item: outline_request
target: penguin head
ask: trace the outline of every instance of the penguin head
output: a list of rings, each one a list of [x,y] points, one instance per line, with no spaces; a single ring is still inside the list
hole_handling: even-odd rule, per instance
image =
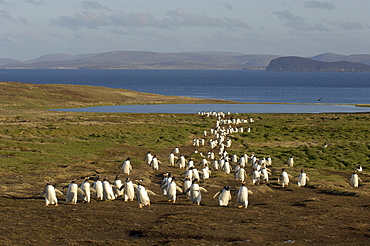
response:
[[[76,181],[76,179],[72,179],[71,183],[75,183]]]
[[[115,180],[119,179],[119,175],[116,175],[115,179],[117,179]]]
[[[195,179],[191,182],[194,184],[198,183],[198,179]]]
[[[226,190],[230,190],[230,186],[225,186],[224,189]]]
[[[130,178],[126,178],[126,182],[129,182],[130,180]]]

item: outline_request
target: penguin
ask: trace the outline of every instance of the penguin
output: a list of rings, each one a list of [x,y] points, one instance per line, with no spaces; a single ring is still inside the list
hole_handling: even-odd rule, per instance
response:
[[[358,172],[362,172],[363,169],[361,165],[358,165],[356,171]]]
[[[280,179],[282,186],[283,187],[288,186],[289,182],[289,176],[285,170],[285,167],[284,169],[283,167],[282,172],[280,175]]]
[[[103,200],[104,196],[103,195],[103,185],[100,179],[100,177],[97,177],[97,178],[93,184],[93,188],[95,189],[96,193],[96,198],[99,200]]]
[[[120,189],[122,186],[122,182],[119,177],[119,175],[116,175],[115,179],[113,183],[113,191],[116,198],[122,196],[124,192],[121,190]]]
[[[309,181],[309,179],[305,172],[304,173],[304,169],[301,169],[301,173],[298,176],[298,186],[306,186],[307,181]]]
[[[355,188],[357,188],[359,186],[359,182],[363,181],[359,178],[359,177],[357,173],[357,171],[354,171],[350,178],[350,185]]]
[[[156,155],[153,155],[152,161],[150,162],[150,166],[151,166],[153,170],[159,170],[159,165],[161,162],[157,159]]]
[[[179,187],[177,185],[175,181],[175,177],[172,177],[171,181],[168,183],[166,188],[167,190],[166,195],[167,193],[168,201],[174,203],[176,202],[176,197],[177,191],[181,193],[183,193],[182,189]]]
[[[252,179],[252,183],[255,185],[259,185],[261,181],[261,175],[258,169],[255,167],[254,169],[253,167]]]
[[[179,167],[180,169],[184,169],[186,165],[187,161],[185,157],[186,156],[180,155],[180,157],[177,162],[178,164],[179,162]]]
[[[104,178],[103,183],[103,194],[104,200],[115,200],[115,196],[113,190],[113,189],[107,178]]]
[[[150,206],[150,201],[149,194],[152,195],[156,195],[155,193],[149,190],[146,190],[145,187],[140,184],[140,181],[137,186],[137,191],[136,196],[139,204],[139,208],[142,208],[144,206]]]
[[[262,179],[261,180],[262,183],[265,183],[269,181],[269,169],[264,166],[263,165],[260,171]]]
[[[131,178],[126,178],[126,179],[123,186],[120,187],[120,190],[123,190],[124,196],[124,201],[133,201],[135,196],[135,189],[137,189],[137,185],[133,183],[130,179]]]
[[[147,165],[151,165],[150,164],[152,161],[153,156],[152,155],[150,151],[148,151],[144,160]]]
[[[121,172],[124,174],[130,175],[130,173],[132,169],[131,160],[130,162],[130,157],[129,157],[122,163],[121,168]]]
[[[205,182],[205,180],[210,178],[211,172],[209,169],[208,165],[205,165],[202,169],[201,173],[202,175],[202,181]]]
[[[187,164],[187,168],[190,169],[192,167],[194,167],[194,159],[192,158],[190,158]]]
[[[65,188],[69,187],[68,188],[66,196],[66,202],[69,202],[73,204],[76,204],[78,199],[78,194],[83,194],[82,190],[80,189],[76,183],[76,181],[74,178],[69,185],[65,186]]]
[[[47,182],[46,186],[43,192],[41,194],[41,198],[44,194],[45,196],[45,206],[49,206],[49,204],[56,206],[58,206],[58,200],[56,194],[63,195],[63,193],[55,188],[55,187],[48,182]]]
[[[238,208],[247,208],[248,206],[249,201],[248,200],[249,194],[253,194],[252,192],[248,190],[248,189],[243,182],[240,187],[236,190],[235,194],[237,194],[237,200]]]
[[[288,158],[287,163],[289,167],[293,167],[294,165],[294,160],[293,156],[292,156]]]
[[[207,190],[199,186],[198,181],[197,179],[196,179],[192,181],[192,185],[185,191],[185,193],[189,192],[189,197],[191,202],[194,204],[200,205],[201,201],[201,191],[206,192],[207,192]]]
[[[165,197],[167,194],[167,186],[172,180],[172,173],[167,173],[163,174],[164,177],[161,182],[162,193]]]
[[[84,182],[81,183],[80,188],[83,192],[84,193],[80,195],[80,196],[83,201],[83,202],[88,203],[90,203],[91,199],[91,190],[90,183],[87,181],[89,181],[89,177],[85,177],[85,178]]]
[[[184,182],[183,189],[186,196],[189,197],[190,195],[190,193],[189,188],[190,188],[192,184],[192,180],[188,177],[185,177]]]
[[[230,163],[227,161],[225,161],[223,166],[223,170],[225,174],[230,174],[231,170]]]
[[[174,166],[176,161],[178,158],[173,152],[172,150],[168,157],[168,160],[169,166]]]
[[[213,198],[217,198],[215,197],[219,196],[218,200],[219,202],[219,206],[228,206],[228,204],[231,199],[231,197],[230,186],[225,186],[222,190],[216,193],[213,197]]]
[[[173,151],[174,154],[179,154],[180,152],[179,148],[176,146]]]
[[[242,168],[239,168],[237,172],[235,174],[235,178],[236,180],[241,182],[244,183],[247,176],[247,174],[244,168],[240,167]]]

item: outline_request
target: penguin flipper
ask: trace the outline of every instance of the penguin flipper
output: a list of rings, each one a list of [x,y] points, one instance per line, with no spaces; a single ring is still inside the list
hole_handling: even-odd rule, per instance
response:
[[[178,186],[176,186],[176,190],[181,193],[183,193],[183,190]]]
[[[219,191],[216,193],[215,194],[213,197],[214,200],[220,193],[220,191]]]
[[[248,190],[248,194],[252,194],[254,193],[250,190]]]
[[[40,193],[40,197],[43,197],[46,193],[46,189],[45,189]]]
[[[134,189],[137,189],[138,187],[138,185],[137,184],[133,184]]]
[[[61,190],[55,189],[55,190],[56,194],[60,195],[61,196],[65,195],[60,191]]]
[[[202,191],[207,193],[208,191],[204,188],[202,187],[198,188]]]
[[[94,188],[90,187],[90,191],[94,194],[96,194],[96,190]]]
[[[77,187],[77,192],[79,195],[83,195],[84,197],[85,193],[82,189],[78,188]]]
[[[146,190],[149,195],[156,195],[153,191],[149,190]]]

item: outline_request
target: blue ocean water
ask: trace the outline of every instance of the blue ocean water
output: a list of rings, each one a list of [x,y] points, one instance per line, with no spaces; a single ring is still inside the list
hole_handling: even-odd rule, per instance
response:
[[[164,95],[186,96],[193,97],[230,100],[240,102],[249,102],[262,103],[266,102],[287,103],[327,103],[350,104],[370,104],[370,73],[310,72],[280,72],[233,70],[108,70],[93,70],[87,69],[71,70],[23,69],[25,70],[0,69],[0,81],[13,81],[40,84],[67,84],[101,86],[113,88],[120,88],[143,92],[154,93]]]

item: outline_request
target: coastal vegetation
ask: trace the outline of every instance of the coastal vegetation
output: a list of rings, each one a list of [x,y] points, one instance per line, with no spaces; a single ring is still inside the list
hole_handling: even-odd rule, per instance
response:
[[[118,89],[111,89],[100,87],[61,85],[40,85],[11,82],[1,82],[0,111],[0,143],[1,203],[8,211],[12,207],[20,206],[18,202],[33,204],[43,204],[38,195],[48,180],[60,187],[69,183],[71,179],[87,176],[105,175],[112,177],[119,173],[121,163],[129,156],[132,161],[134,178],[142,178],[149,188],[156,189],[164,172],[170,171],[179,177],[183,170],[168,168],[166,157],[176,145],[189,157],[193,152],[192,139],[203,137],[203,131],[215,127],[215,118],[192,114],[139,114],[117,113],[84,113],[49,111],[56,108],[127,104],[188,103],[225,103],[223,101],[163,96]],[[236,133],[230,136],[233,144],[231,148],[227,149],[230,155],[254,154],[259,158],[270,156],[273,160],[271,182],[271,186],[251,187],[256,196],[271,196],[272,189],[281,192],[277,187],[277,181],[281,168],[286,167],[287,157],[294,156],[296,165],[288,170],[291,175],[296,176],[303,167],[311,178],[307,188],[314,196],[293,204],[303,207],[325,199],[311,192],[319,191],[324,194],[339,196],[338,201],[344,196],[361,197],[365,202],[369,200],[370,137],[370,114],[363,113],[355,114],[341,114],[233,114],[227,117],[246,119],[253,118],[255,122],[242,125],[251,128],[251,132]],[[77,238],[68,227],[63,229],[64,235],[59,239],[43,237],[44,229],[36,229],[35,239],[45,240],[46,244],[56,242],[68,244],[74,242],[98,244],[108,241],[95,239],[91,241],[66,240],[67,231]],[[228,181],[236,185],[234,178],[219,172],[213,172],[214,179],[205,184],[210,191],[217,191]],[[143,161],[146,151],[154,152],[162,162],[163,167],[158,173],[147,168]],[[155,238],[154,233],[159,233],[160,227],[142,230],[128,230],[125,226],[128,238]],[[363,181],[358,189],[350,187],[348,179],[359,164],[364,168],[361,177]],[[244,236],[227,236],[228,232],[221,229],[223,241],[244,241]],[[361,234],[357,242],[365,242],[370,235],[363,227],[357,226],[356,230]],[[205,244],[218,238],[207,233],[198,238]],[[115,202],[107,205],[100,205],[112,212],[112,216],[117,216]],[[182,220],[180,214],[173,212],[169,216],[173,219],[182,223],[191,223]],[[162,204],[159,197],[156,204],[165,206],[158,214],[165,213],[169,206]],[[210,149],[207,145],[198,149],[205,153]],[[168,225],[164,220],[156,218],[159,225]],[[263,203],[255,201],[258,210],[264,207]],[[202,216],[201,210],[192,208],[197,216]],[[95,219],[87,215],[84,219],[92,223]],[[208,222],[208,230],[217,222]],[[8,242],[14,242],[16,235],[12,235]],[[14,226],[10,218],[4,222]],[[207,212],[216,213],[214,206]],[[138,216],[131,205],[130,212]],[[163,233],[163,238],[170,238],[169,234]],[[73,221],[82,226],[86,222]],[[197,238],[189,236],[194,244]],[[113,226],[106,221],[106,228]],[[296,187],[289,189],[299,193]],[[199,224],[192,218],[194,226]],[[212,204],[212,198],[205,203]],[[115,242],[112,234],[111,239],[110,243]],[[8,231],[4,224],[1,229]],[[35,242],[28,238],[30,245]],[[273,240],[273,236],[269,234],[269,240]],[[49,214],[55,220],[59,220],[53,215]],[[282,237],[276,241],[284,242]],[[61,224],[69,223],[64,219]],[[65,215],[68,211],[59,211]],[[51,221],[43,217],[42,221]],[[133,241],[140,244],[145,241]],[[0,240],[7,240],[3,235]],[[53,227],[54,232],[60,228]],[[290,199],[298,199],[291,195]],[[179,240],[178,245],[185,242]],[[184,206],[184,211],[190,207]],[[253,219],[249,217],[242,221]],[[256,228],[262,230],[259,224]],[[121,238],[121,243],[127,242]],[[30,225],[19,222],[25,226]]]

